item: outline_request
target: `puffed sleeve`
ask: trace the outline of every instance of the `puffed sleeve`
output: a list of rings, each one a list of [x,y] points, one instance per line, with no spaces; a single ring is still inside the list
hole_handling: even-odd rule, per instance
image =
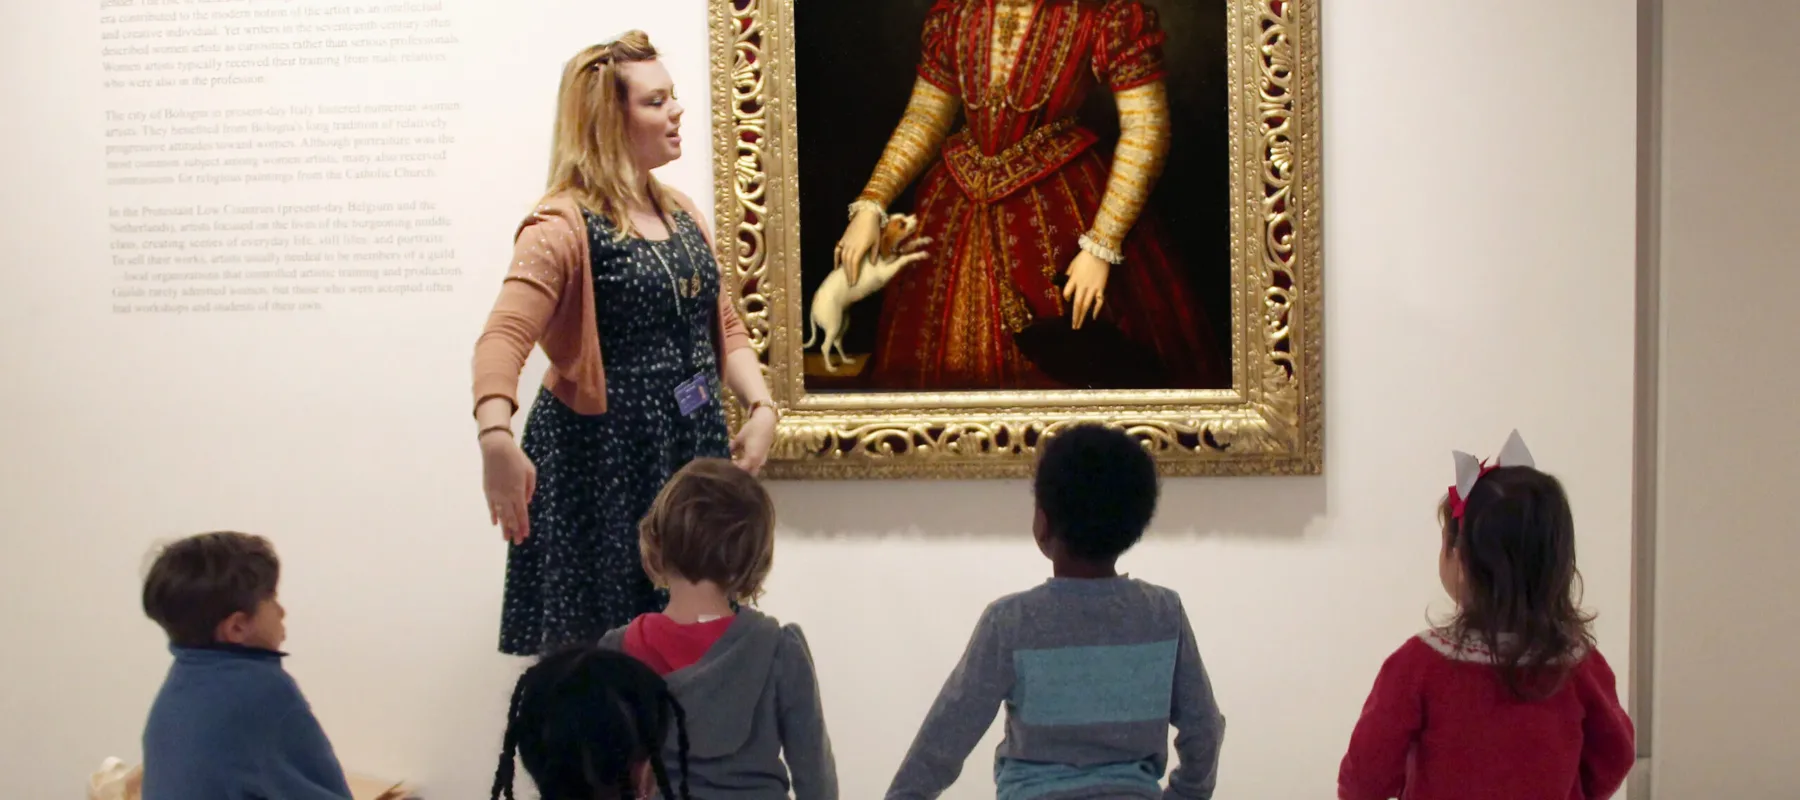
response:
[[[927,15],[923,28],[921,53],[918,68],[918,77],[953,95],[959,94],[954,63],[957,40],[955,3],[950,0],[937,0]]]
[[[1097,78],[1115,92],[1120,92],[1162,79],[1167,76],[1162,53],[1166,37],[1159,24],[1156,12],[1137,0],[1111,0],[1100,11],[1096,44],[1093,51],[1093,69]]]

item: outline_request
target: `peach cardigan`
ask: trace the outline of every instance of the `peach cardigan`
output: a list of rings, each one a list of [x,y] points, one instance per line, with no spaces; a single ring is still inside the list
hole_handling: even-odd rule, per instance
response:
[[[606,385],[595,311],[596,301],[589,259],[588,234],[581,210],[570,195],[547,198],[517,229],[512,260],[500,293],[473,351],[473,395],[475,406],[490,398],[505,398],[518,410],[517,388],[521,371],[534,345],[540,345],[551,362],[542,382],[555,396],[579,414],[592,415],[606,412]],[[712,334],[722,370],[728,353],[750,345],[748,335],[728,293],[719,292],[719,315]],[[677,196],[678,202],[705,232],[705,226],[687,198]]]

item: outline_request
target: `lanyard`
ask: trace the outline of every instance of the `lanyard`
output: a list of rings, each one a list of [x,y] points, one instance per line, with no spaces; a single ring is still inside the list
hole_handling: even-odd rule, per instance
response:
[[[683,234],[676,218],[665,213],[661,205],[652,198],[660,218],[664,220],[669,233],[669,241],[680,246],[690,265],[689,276],[686,280],[677,280],[674,269],[661,252],[660,242],[645,240],[645,245],[668,278],[677,321],[686,334],[687,346],[680,357],[691,367],[695,367],[695,351],[700,344],[694,336],[694,325],[681,303],[681,285],[690,279],[694,287],[691,297],[697,297],[699,292],[698,262],[687,239]]]

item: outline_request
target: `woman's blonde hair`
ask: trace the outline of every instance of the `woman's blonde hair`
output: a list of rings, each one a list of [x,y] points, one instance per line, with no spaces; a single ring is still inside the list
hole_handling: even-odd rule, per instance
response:
[[[629,89],[618,66],[656,60],[659,54],[644,31],[633,29],[610,42],[587,47],[566,63],[560,84],[546,196],[570,193],[579,205],[613,222],[619,239],[636,233],[627,212],[633,202],[651,201],[667,209],[672,199],[653,175],[641,175],[632,158],[626,122],[629,111]]]

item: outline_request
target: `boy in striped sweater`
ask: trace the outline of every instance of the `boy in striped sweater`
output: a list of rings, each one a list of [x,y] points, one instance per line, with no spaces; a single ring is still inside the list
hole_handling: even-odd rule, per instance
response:
[[[948,678],[887,793],[889,800],[937,797],[955,781],[968,755],[1005,704],[1005,737],[996,754],[994,771],[998,800],[1081,800],[1087,798],[1161,798],[1199,800],[1212,797],[1224,724],[1179,597],[1174,591],[1118,575],[1115,561],[1141,538],[1154,514],[1159,487],[1154,464],[1141,445],[1121,431],[1081,425],[1058,433],[1044,449],[1035,476],[1036,513],[1033,530],[1039,549],[1052,561],[1054,577],[1039,587],[994,601],[981,616],[962,660]],[[1163,789],[1171,725],[1179,762]]]

